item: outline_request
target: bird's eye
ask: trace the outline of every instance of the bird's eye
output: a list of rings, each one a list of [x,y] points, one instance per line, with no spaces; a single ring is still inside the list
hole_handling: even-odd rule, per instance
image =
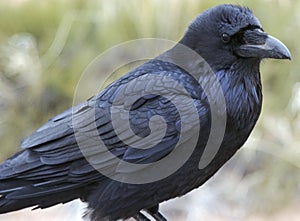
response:
[[[221,38],[224,43],[228,43],[231,39],[229,35],[225,33],[223,33],[221,37]]]

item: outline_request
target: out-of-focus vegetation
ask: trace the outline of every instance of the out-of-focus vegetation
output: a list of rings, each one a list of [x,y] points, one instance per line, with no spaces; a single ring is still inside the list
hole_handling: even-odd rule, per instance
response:
[[[222,3],[236,3],[249,6],[262,23],[265,31],[277,37],[287,45],[293,56],[292,62],[270,60],[263,62],[261,70],[264,89],[264,104],[259,123],[246,146],[233,161],[231,161],[211,185],[223,187],[220,199],[225,200],[227,204],[239,206],[255,213],[266,212],[271,213],[286,206],[299,197],[300,163],[300,92],[300,59],[299,55],[300,44],[298,39],[300,34],[300,0],[254,0],[234,1],[168,0],[164,1],[154,0],[133,1],[113,0],[109,1],[99,0],[54,0],[48,1],[20,0],[0,1],[0,143],[1,161],[18,150],[20,141],[49,118],[71,106],[75,88],[84,69],[95,57],[109,48],[126,41],[142,38],[163,38],[177,41],[183,34],[188,24],[204,9]],[[227,184],[226,180],[231,180],[235,184]]]

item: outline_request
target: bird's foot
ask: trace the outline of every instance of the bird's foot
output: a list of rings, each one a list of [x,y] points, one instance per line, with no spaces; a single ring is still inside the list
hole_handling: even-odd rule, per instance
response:
[[[155,205],[157,206],[154,206],[150,208],[145,210],[147,213],[157,221],[167,221],[167,220],[159,211],[159,205]],[[151,221],[150,219],[145,216],[145,215],[140,212],[134,216],[132,217],[138,221]]]
[[[149,219],[144,215],[140,212],[139,213],[132,217],[137,221],[152,221]]]
[[[151,214],[152,217],[155,218],[156,221],[167,221],[167,219],[159,212],[158,212],[154,214]]]
[[[159,205],[157,205],[148,209],[146,209],[147,213],[153,217],[156,221],[167,221],[167,220],[159,211]]]

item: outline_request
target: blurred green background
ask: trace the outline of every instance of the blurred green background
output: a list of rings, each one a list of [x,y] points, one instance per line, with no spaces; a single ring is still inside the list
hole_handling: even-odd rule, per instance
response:
[[[262,63],[261,67],[264,95],[263,111],[257,126],[243,149],[206,186],[207,190],[196,195],[197,199],[202,197],[206,200],[194,204],[206,204],[206,213],[212,214],[217,202],[223,205],[218,207],[217,215],[233,220],[257,215],[267,217],[273,216],[278,212],[299,204],[300,194],[300,148],[300,74],[299,40],[300,30],[300,0],[252,0],[236,1],[167,0],[163,1],[155,0],[112,0],[108,1],[100,0],[2,0],[0,4],[0,158],[1,162],[18,150],[20,141],[52,116],[71,106],[76,86],[85,68],[97,56],[106,50],[122,42],[142,38],[161,38],[176,41],[180,39],[189,23],[206,8],[223,3],[239,4],[250,7],[261,22],[265,31],[283,41],[292,53],[292,61],[267,60]],[[182,209],[181,203],[166,205],[165,210],[169,217],[183,217],[179,220],[187,220],[189,211]],[[182,202],[194,200],[191,195]],[[214,200],[205,198],[210,194]]]

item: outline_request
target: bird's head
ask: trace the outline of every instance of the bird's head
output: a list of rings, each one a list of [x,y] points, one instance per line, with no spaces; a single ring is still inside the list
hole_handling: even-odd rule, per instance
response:
[[[258,19],[253,15],[252,11],[248,8],[235,5],[220,5],[207,10],[201,14],[192,22],[180,43],[184,44],[199,53],[208,63],[213,69],[220,69],[227,68],[238,60],[244,59],[249,59],[258,61],[258,63],[264,58],[287,59],[291,58],[290,52],[282,42],[264,32]]]

